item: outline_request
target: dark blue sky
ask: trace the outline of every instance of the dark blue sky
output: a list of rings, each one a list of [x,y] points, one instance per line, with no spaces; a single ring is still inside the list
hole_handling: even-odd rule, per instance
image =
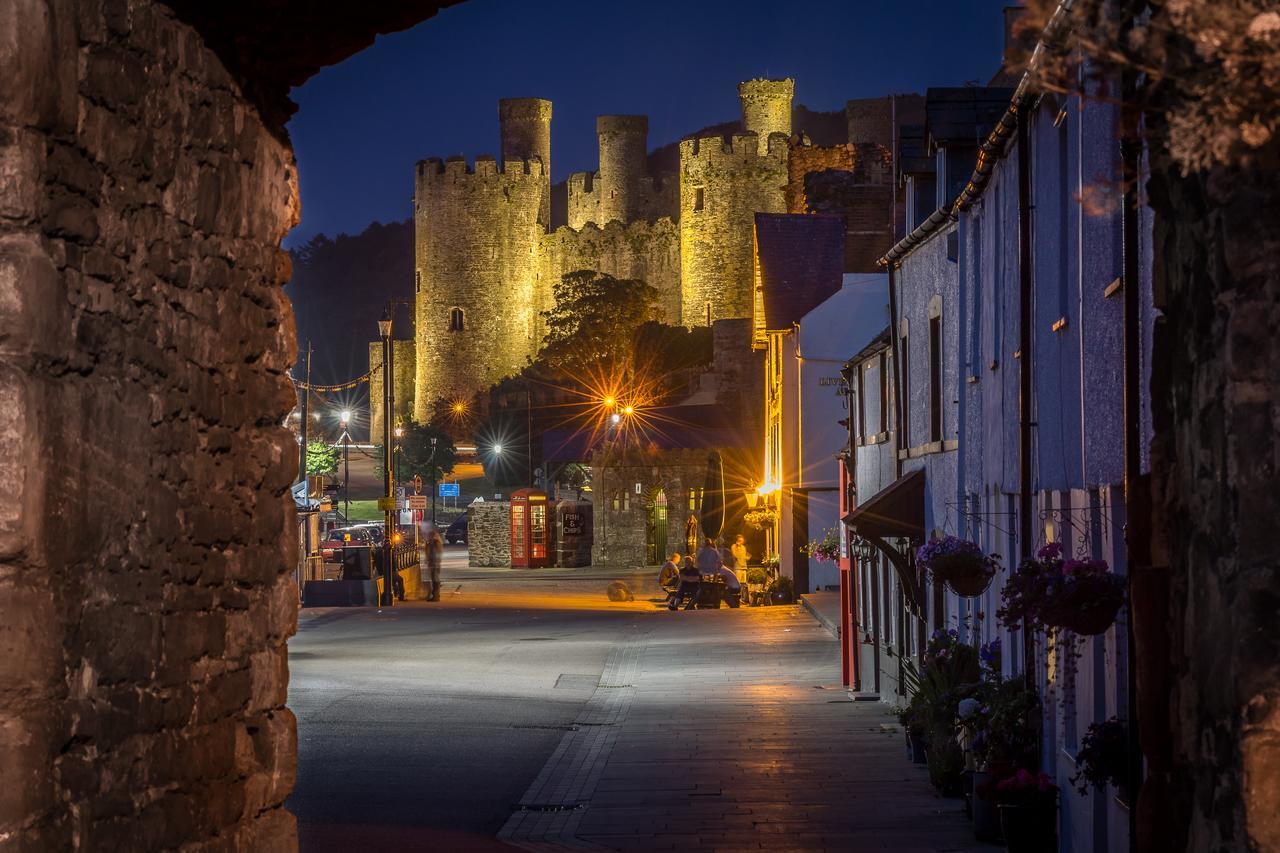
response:
[[[427,156],[498,154],[497,100],[503,97],[541,97],[553,100],[552,179],[596,167],[595,115],[615,113],[648,114],[651,149],[709,124],[739,117],[736,83],[756,76],[796,78],[796,102],[816,110],[839,110],[847,99],[988,80],[998,67],[1002,45],[1001,0],[653,0],[637,2],[614,0],[468,0],[409,31],[380,38],[373,47],[319,74],[292,94],[301,108],[289,126],[299,162],[303,220],[285,242],[295,246],[318,233],[359,233],[370,221],[395,221],[411,215],[412,164]]]

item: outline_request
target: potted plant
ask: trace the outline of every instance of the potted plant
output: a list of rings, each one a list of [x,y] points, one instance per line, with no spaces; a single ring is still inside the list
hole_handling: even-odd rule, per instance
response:
[[[940,539],[933,539],[917,550],[917,564],[937,579],[943,581],[958,595],[968,597],[980,595],[989,585],[999,564],[995,556],[985,554],[980,547],[971,541],[948,535]]]
[[[790,604],[793,600],[793,583],[791,578],[783,575],[775,575],[768,583],[765,588],[765,599],[767,604]]]
[[[962,642],[957,630],[935,630],[922,657],[918,689],[913,697],[924,732],[926,756],[931,782],[945,796],[962,796],[962,774],[965,768],[965,756],[957,737],[957,718],[959,705],[974,689],[981,676],[976,649]]]
[[[1026,770],[1020,770],[997,784],[997,790],[1002,832],[1008,853],[1055,853],[1057,846],[1057,820],[1058,788],[1045,773],[1034,775]]]
[[[743,523],[749,528],[756,530],[763,530],[771,528],[776,524],[778,517],[777,511],[769,508],[760,508],[747,511],[743,517]]]
[[[840,544],[839,533],[837,529],[833,528],[825,531],[822,541],[811,541],[799,549],[806,555],[821,562],[836,562],[839,558],[839,548]]]
[[[1032,629],[1039,627],[1063,628],[1083,636],[1101,634],[1110,627],[1125,599],[1125,579],[1112,573],[1106,561],[1090,559],[1063,559],[1061,543],[1051,543],[1038,550],[1036,557],[1024,561],[1001,591],[1002,603],[998,616],[1005,625],[1015,626],[1021,623]]]
[[[1091,787],[1102,789],[1108,784],[1114,785],[1123,792],[1127,789],[1128,775],[1128,737],[1126,721],[1114,716],[1107,720],[1090,724],[1081,741],[1081,745],[1076,757],[1076,772],[1069,779],[1080,795],[1086,795]]]
[[[768,571],[761,567],[754,567],[747,570],[747,603],[754,605],[762,603],[765,587],[769,579]]]
[[[921,765],[926,764],[924,738],[924,729],[918,717],[918,709],[910,705],[896,708],[896,715],[904,730],[906,740],[907,756],[912,763]]]

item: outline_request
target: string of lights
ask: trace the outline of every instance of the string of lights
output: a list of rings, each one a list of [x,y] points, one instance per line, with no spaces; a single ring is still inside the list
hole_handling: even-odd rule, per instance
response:
[[[347,382],[333,385],[324,385],[309,383],[295,379],[293,381],[296,387],[319,393],[330,393],[350,389],[370,380],[373,374],[381,371],[381,366],[375,366],[372,370]]]

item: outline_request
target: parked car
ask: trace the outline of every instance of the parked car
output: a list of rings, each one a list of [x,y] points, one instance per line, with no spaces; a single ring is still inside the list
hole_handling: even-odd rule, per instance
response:
[[[445,531],[444,536],[446,543],[451,544],[468,544],[468,515],[465,513],[452,522]]]
[[[373,539],[368,529],[359,527],[346,527],[332,529],[326,534],[326,538],[320,543],[320,550],[324,560],[335,560],[339,558],[339,553],[342,548],[349,546],[367,546],[373,543]]]
[[[383,523],[379,522],[367,522],[352,526],[368,533],[371,539],[374,544],[381,544],[385,539],[385,532]]]

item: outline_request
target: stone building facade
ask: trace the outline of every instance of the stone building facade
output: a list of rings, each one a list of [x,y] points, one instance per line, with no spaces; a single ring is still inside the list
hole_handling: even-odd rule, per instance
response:
[[[472,504],[468,509],[468,549],[469,565],[480,567],[505,567],[511,564],[510,501],[493,501]]]
[[[755,79],[740,84],[741,132],[683,140],[679,146],[679,165],[675,173],[654,174],[649,170],[647,117],[614,115],[598,117],[599,170],[572,174],[567,180],[563,226],[550,221],[550,102],[537,99],[502,100],[499,109],[502,161],[481,154],[470,165],[463,158],[427,159],[417,164],[415,182],[415,257],[416,341],[414,357],[397,361],[401,372],[414,363],[413,417],[427,421],[439,399],[464,398],[521,368],[534,356],[545,333],[540,314],[552,306],[552,286],[568,272],[588,270],[644,281],[659,290],[658,320],[692,326],[751,316],[753,214],[805,208],[806,176],[834,171],[854,175],[860,164],[880,160],[850,144],[822,150],[792,136],[794,81]],[[857,101],[845,120],[863,146],[895,116],[892,99]],[[886,177],[885,193],[858,196],[854,204],[871,207],[875,246],[863,254],[874,258],[892,242],[892,186]],[[381,396],[372,396],[373,422],[380,423]]]
[[[392,342],[393,371],[393,425],[414,419],[414,399],[416,380],[416,341],[411,340],[396,340]],[[383,400],[384,377],[382,370],[377,368],[382,364],[382,345],[380,341],[369,343],[369,362],[371,366],[369,381],[370,399]],[[382,406],[372,409],[369,432],[370,440],[375,443],[381,443],[383,434]]]

